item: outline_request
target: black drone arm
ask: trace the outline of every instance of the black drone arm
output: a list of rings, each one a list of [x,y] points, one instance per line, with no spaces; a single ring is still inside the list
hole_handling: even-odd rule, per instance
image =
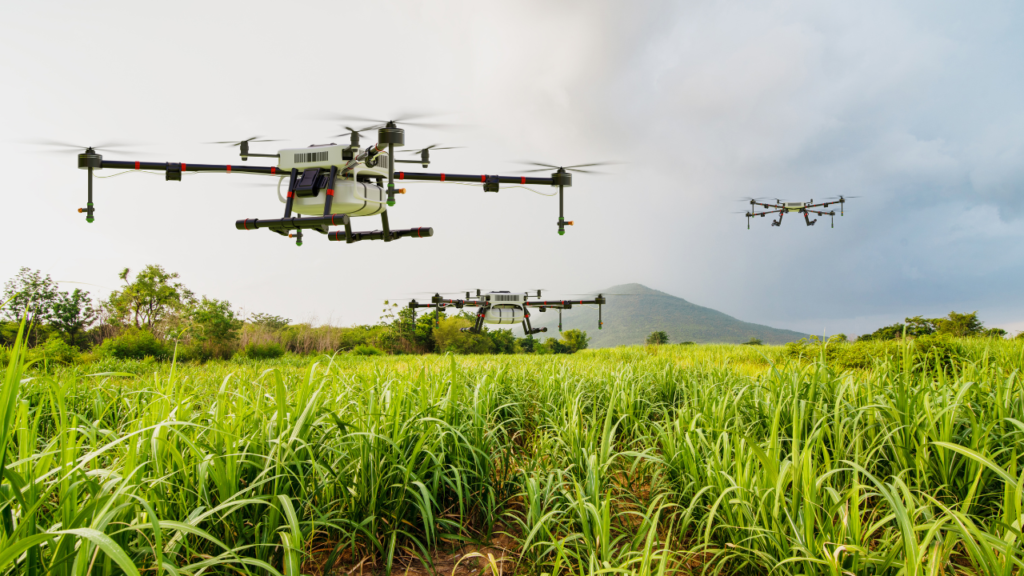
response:
[[[426,181],[472,183],[491,184],[552,185],[556,182],[552,178],[488,175],[471,175],[436,173],[396,172],[396,179],[401,180]]]
[[[830,211],[805,210],[805,218],[808,222],[808,225],[812,225],[816,220],[812,221],[808,220],[807,212],[822,216],[828,216],[832,219],[832,223],[831,227],[835,228],[834,227],[834,217],[835,213],[834,210]]]
[[[603,305],[607,303],[606,299],[599,294],[594,300],[560,300],[528,301],[523,303],[524,306],[531,306],[549,308],[571,309],[572,305]]]
[[[760,212],[753,211],[748,213],[749,217],[753,217],[762,216],[779,213],[783,213],[785,211],[780,209],[781,210],[772,210],[768,211]]]
[[[167,180],[179,180],[182,172],[222,172],[229,173],[234,172],[254,174],[262,174],[285,175],[290,174],[276,167],[219,165],[161,162],[118,161],[114,160],[101,160],[101,168],[136,170],[164,171],[168,173]]]
[[[837,204],[841,205],[845,203],[845,199],[841,199],[837,200],[830,200],[826,202],[822,202],[815,204],[807,204],[805,208],[827,207],[831,205]]]

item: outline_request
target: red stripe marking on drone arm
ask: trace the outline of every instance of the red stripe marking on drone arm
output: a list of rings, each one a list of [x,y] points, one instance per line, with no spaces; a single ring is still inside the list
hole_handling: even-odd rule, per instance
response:
[[[443,182],[445,181],[445,175],[446,174],[442,173],[440,175],[440,181]]]
[[[226,165],[226,172],[229,173],[231,172],[231,165]]]
[[[334,189],[330,188],[328,189],[327,190],[327,195],[330,196],[334,196]]]
[[[276,172],[276,167],[271,167],[270,169],[270,173],[273,174],[277,173]]]
[[[486,182],[486,175],[481,175],[481,182]]]
[[[521,184],[525,184],[525,177],[521,177]]]
[[[292,198],[294,196],[294,192],[291,190],[289,190],[287,196],[288,198]]]
[[[183,173],[186,169],[186,165],[185,163],[181,163],[181,169]]]
[[[404,180],[404,172],[399,172],[398,175],[400,180]]]
[[[140,169],[140,163],[141,162],[137,161],[135,163],[135,169],[138,170]]]

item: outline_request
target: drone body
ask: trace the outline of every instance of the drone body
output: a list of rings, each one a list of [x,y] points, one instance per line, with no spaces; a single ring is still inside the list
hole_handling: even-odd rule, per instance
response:
[[[750,219],[758,216],[762,217],[772,214],[778,214],[778,219],[772,221],[772,226],[781,226],[783,215],[787,213],[803,213],[807,226],[813,226],[818,219],[811,220],[810,214],[822,216],[827,215],[832,219],[832,227],[834,227],[834,219],[835,213],[834,209],[830,211],[819,210],[815,208],[827,208],[831,205],[840,204],[840,215],[843,216],[843,208],[847,199],[843,196],[815,204],[813,199],[808,202],[783,202],[777,199],[774,203],[761,202],[756,199],[748,199],[752,208],[744,213],[747,219],[748,230],[750,226]],[[757,207],[761,207],[767,210],[761,212],[757,212]]]
[[[255,137],[238,142],[219,142],[239,147],[241,159],[246,162],[250,157],[277,158],[277,166],[223,165],[205,165],[190,163],[105,160],[93,146],[78,155],[78,167],[88,171],[88,202],[78,211],[86,214],[88,222],[94,222],[93,175],[95,170],[107,168],[130,170],[163,171],[167,181],[181,181],[184,174],[203,172],[240,173],[277,177],[278,181],[278,198],[285,204],[283,217],[274,219],[248,218],[236,221],[237,230],[268,229],[281,235],[296,238],[296,245],[302,245],[303,232],[310,230],[327,235],[329,240],[350,243],[366,240],[382,240],[386,242],[408,237],[421,238],[433,236],[433,229],[428,226],[393,231],[389,226],[387,208],[395,205],[395,194],[405,194],[405,189],[396,187],[395,180],[470,183],[480,184],[485,192],[498,192],[502,184],[525,185],[550,185],[558,188],[559,204],[558,234],[562,235],[566,226],[574,224],[564,219],[564,188],[572,186],[572,171],[588,172],[579,166],[559,167],[542,166],[554,169],[550,177],[505,176],[482,174],[474,175],[396,171],[396,163],[411,163],[429,167],[431,149],[443,150],[435,145],[416,151],[420,160],[395,160],[395,148],[405,146],[404,131],[393,120],[362,130],[350,129],[351,142],[347,145],[330,144],[284,149],[275,154],[249,152],[250,142],[266,142]],[[382,229],[366,232],[352,231],[351,218],[380,215]],[[377,129],[378,144],[360,149],[360,131]],[[287,180],[287,194],[281,194],[280,186]],[[342,226],[343,230],[331,231],[331,226]]]
[[[530,301],[528,293],[514,293],[506,291],[494,291],[484,294],[477,290],[476,298],[471,298],[468,291],[465,299],[446,299],[437,294],[433,296],[430,303],[422,303],[412,300],[408,305],[414,312],[418,308],[434,308],[436,317],[443,310],[449,307],[461,309],[467,306],[478,307],[475,326],[462,329],[467,332],[480,333],[484,324],[507,325],[522,323],[525,333],[529,335],[547,331],[547,328],[533,328],[530,322],[530,307],[535,307],[544,313],[548,308],[559,310],[559,331],[562,331],[561,314],[562,309],[571,309],[573,305],[597,305],[599,318],[598,329],[603,329],[602,308],[607,300],[600,294],[592,300],[561,300],[541,301],[541,290],[536,291],[538,300]]]

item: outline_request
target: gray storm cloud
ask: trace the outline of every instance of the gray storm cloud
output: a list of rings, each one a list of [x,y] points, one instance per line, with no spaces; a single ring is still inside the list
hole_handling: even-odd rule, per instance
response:
[[[374,321],[378,301],[410,292],[477,287],[580,291],[637,281],[750,321],[809,331],[863,332],[910,315],[977,309],[991,325],[1024,322],[1018,294],[1024,268],[1024,105],[1020,102],[1024,11],[1019,4],[739,2],[300,3],[288,10],[316,13],[327,33],[257,15],[281,6],[256,2],[243,7],[187,4],[171,12],[152,6],[111,4],[106,11],[66,2],[53,10],[27,3],[12,7],[7,32],[0,40],[0,70],[16,89],[1,94],[5,156],[11,173],[7,198],[10,213],[52,215],[46,228],[21,219],[0,230],[3,241],[20,249],[0,259],[0,275],[11,276],[21,264],[104,286],[124,267],[163,262],[197,290],[256,310],[346,323]],[[578,223],[564,238],[553,235],[554,201],[519,189],[486,196],[469,187],[413,186],[392,215],[395,226],[433,225],[438,234],[428,242],[347,248],[309,242],[300,250],[269,235],[240,238],[232,220],[280,211],[273,193],[219,177],[195,177],[179,184],[135,175],[103,181],[99,189],[100,220],[88,229],[71,210],[80,205],[84,184],[71,156],[59,160],[32,154],[17,142],[32,137],[136,140],[155,144],[144,150],[163,160],[225,161],[227,153],[197,143],[266,134],[305,146],[341,132],[340,125],[317,119],[330,112],[384,116],[401,110],[434,110],[462,126],[445,132],[409,131],[410,146],[437,142],[468,147],[439,157],[438,168],[451,172],[511,172],[519,159],[563,164],[618,159],[606,176],[580,176],[567,197],[567,216]],[[740,197],[819,199],[840,194],[856,197],[832,230],[826,217],[811,229],[790,214],[779,229],[758,218],[747,232]],[[185,16],[201,5],[207,18]]]

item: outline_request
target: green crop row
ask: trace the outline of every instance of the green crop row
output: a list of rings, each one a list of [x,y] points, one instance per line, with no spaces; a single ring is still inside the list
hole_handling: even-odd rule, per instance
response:
[[[49,373],[23,367],[20,343],[11,350],[1,396],[0,572],[12,574],[291,574],[399,572],[423,563],[450,574],[450,555],[505,546],[506,559],[466,556],[457,572],[491,563],[505,574],[1020,574],[1023,566],[1024,462],[1024,347],[1011,341],[964,340],[940,368],[911,341],[878,350],[870,361],[844,371],[831,366],[829,347],[793,352],[782,347],[670,345],[584,351],[573,356],[343,356],[186,365],[136,363],[145,370],[91,374],[79,365]]]

